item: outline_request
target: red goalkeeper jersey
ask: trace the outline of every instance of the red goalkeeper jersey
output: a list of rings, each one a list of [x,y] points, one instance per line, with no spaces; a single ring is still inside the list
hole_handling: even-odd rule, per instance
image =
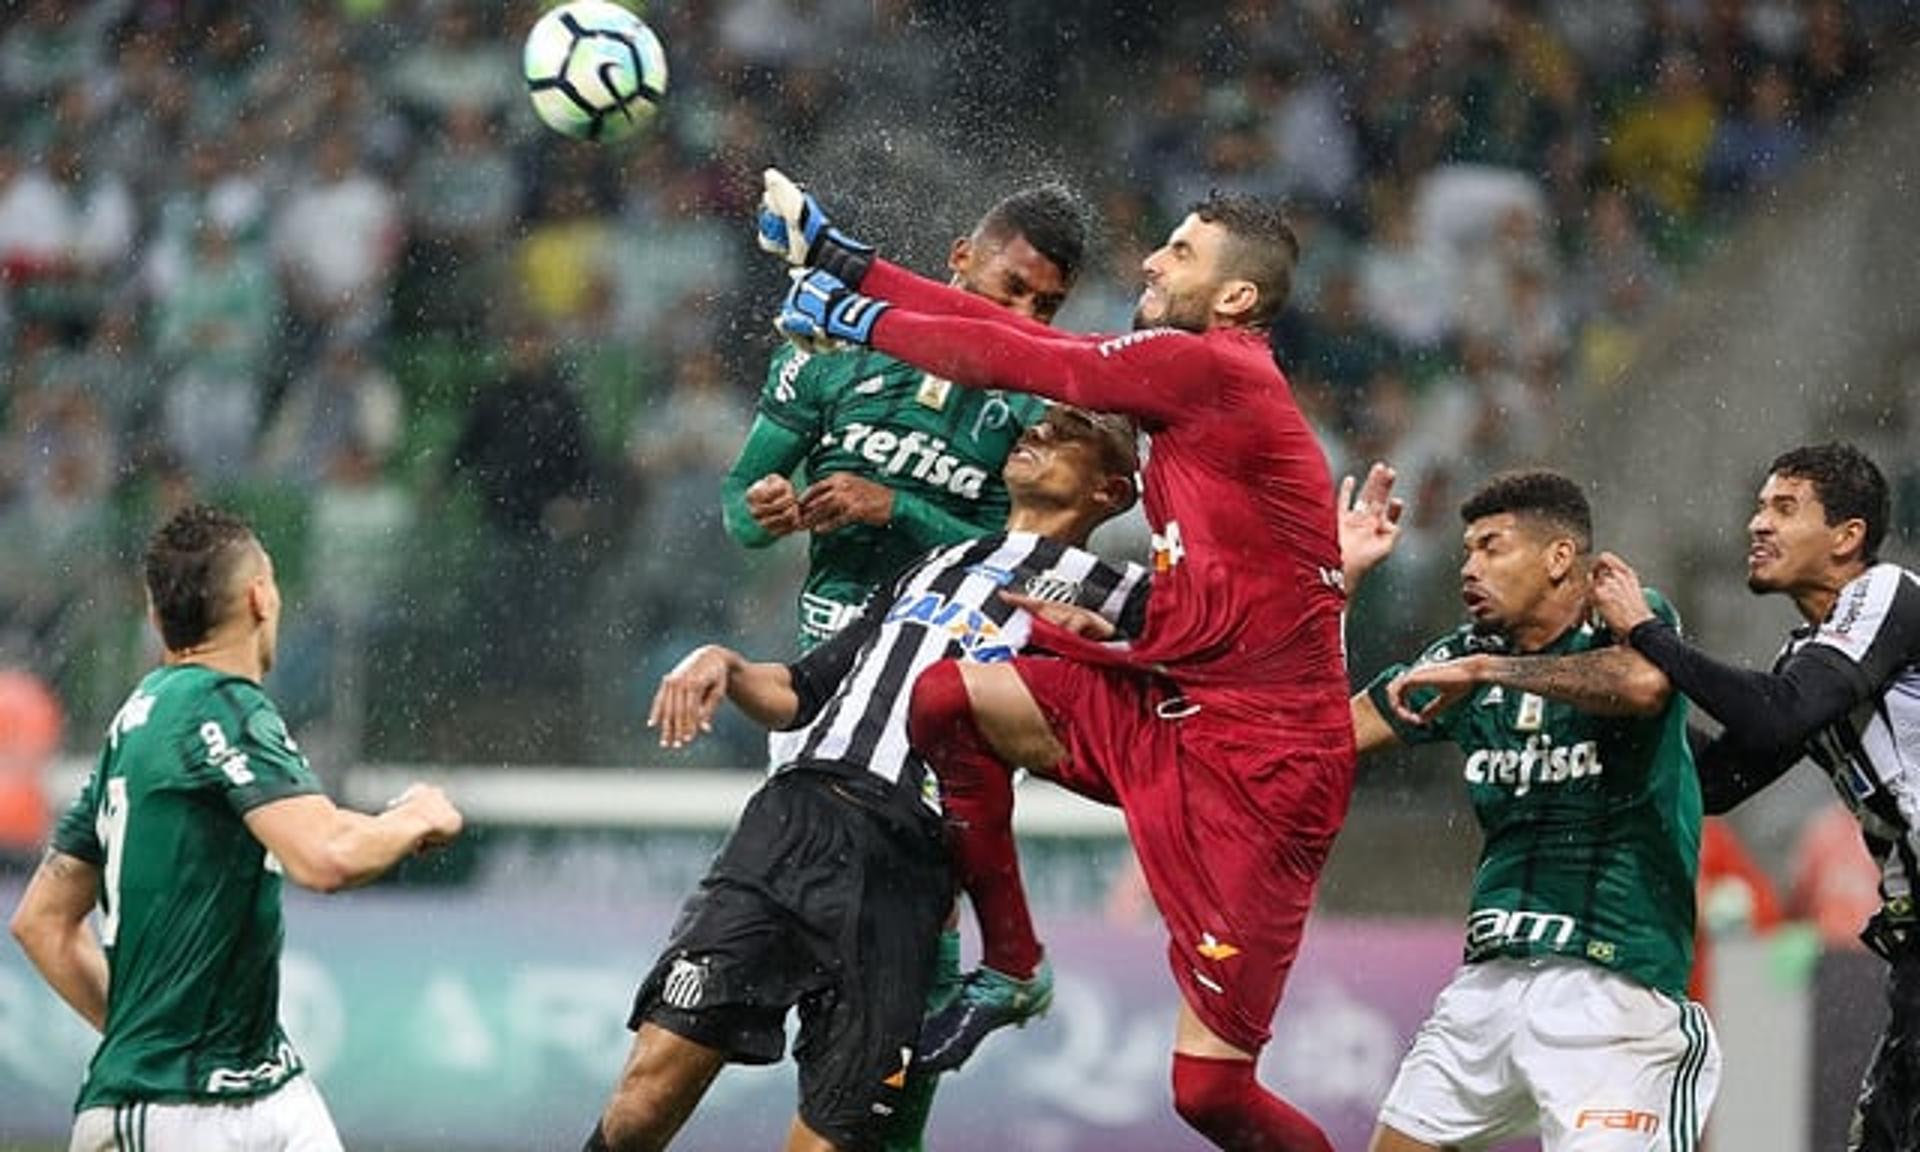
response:
[[[1135,417],[1146,434],[1143,501],[1154,541],[1154,573],[1143,632],[1125,649],[1096,645],[1048,629],[1048,646],[1080,658],[1132,664],[1162,671],[1208,711],[1302,728],[1351,730],[1341,633],[1344,604],[1333,487],[1326,459],[1269,350],[1264,333],[1227,328],[1199,334],[1162,327],[1107,337],[1062,333],[1012,315],[991,303],[877,260],[861,290],[895,304],[873,328],[874,347],[965,386],[1005,388]]]

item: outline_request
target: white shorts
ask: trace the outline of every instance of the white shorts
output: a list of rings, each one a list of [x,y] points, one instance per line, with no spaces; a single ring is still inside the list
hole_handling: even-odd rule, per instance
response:
[[[1381,1124],[1431,1145],[1475,1149],[1538,1130],[1544,1152],[1687,1152],[1696,1148],[1721,1074],[1719,1049],[1703,1007],[1670,998],[1621,975],[1575,959],[1500,959],[1464,966],[1442,992],[1404,1059],[1379,1113]]]
[[[267,1095],[217,1103],[140,1103],[88,1109],[77,1114],[68,1152],[342,1152],[342,1145],[324,1102],[309,1077],[300,1074]]]

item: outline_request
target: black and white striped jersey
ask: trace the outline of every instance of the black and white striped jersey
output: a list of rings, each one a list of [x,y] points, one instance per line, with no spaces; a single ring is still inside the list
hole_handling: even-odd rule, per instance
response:
[[[1867,845],[1881,866],[1882,897],[1893,914],[1910,917],[1920,878],[1920,712],[1920,577],[1898,565],[1880,562],[1844,586],[1826,620],[1794,631],[1773,666],[1776,673],[1797,655],[1824,657],[1824,663],[1844,669],[1853,682],[1855,707],[1823,726],[1806,741],[1806,753],[1830,775],[1843,800],[1860,820]]]
[[[923,762],[909,747],[907,716],[912,686],[925,668],[946,657],[990,664],[1010,659],[1026,645],[1032,618],[997,595],[1003,590],[1091,609],[1115,624],[1123,635],[1135,634],[1144,618],[1148,573],[1138,565],[1113,566],[1087,551],[1027,532],[1006,532],[942,548],[903,573],[890,588],[879,590],[857,621],[789,667],[802,708],[796,719],[797,749],[776,772],[799,766],[862,770],[909,792],[933,811],[939,811],[937,789]]]

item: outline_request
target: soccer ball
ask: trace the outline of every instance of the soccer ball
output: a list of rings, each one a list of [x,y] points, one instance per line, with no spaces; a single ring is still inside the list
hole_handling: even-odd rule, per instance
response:
[[[614,140],[631,134],[650,122],[667,87],[668,70],[663,48],[654,33],[630,10],[603,0],[575,0],[546,11],[529,32],[523,54],[524,73],[535,112],[545,124],[572,138],[595,141]]]

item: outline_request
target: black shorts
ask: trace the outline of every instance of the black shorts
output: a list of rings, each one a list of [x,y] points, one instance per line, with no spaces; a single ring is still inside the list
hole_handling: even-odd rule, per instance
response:
[[[1920,944],[1910,941],[1888,955],[1890,965],[1886,990],[1890,1016],[1865,1072],[1847,1145],[1849,1152],[1909,1152],[1920,1145]]]
[[[801,1028],[793,1051],[800,1070],[800,1114],[809,1126],[845,1150],[871,1147],[898,1104],[906,1065],[917,1040],[941,928],[953,896],[939,824],[912,812],[886,794],[885,782],[798,768],[777,775],[753,796],[701,886],[684,906],[662,954],[637,994],[628,1027],[649,1022],[750,1065],[776,1062],[784,1052],[786,1012],[797,1005]]]

